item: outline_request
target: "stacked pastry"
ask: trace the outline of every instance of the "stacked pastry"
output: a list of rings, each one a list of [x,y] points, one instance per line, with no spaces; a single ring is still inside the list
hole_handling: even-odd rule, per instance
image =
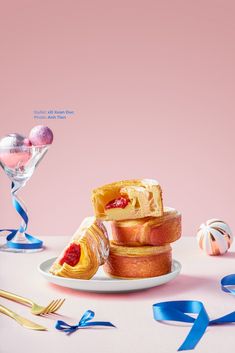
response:
[[[181,215],[174,209],[163,206],[161,186],[154,180],[133,180],[117,182],[95,189],[92,194],[92,201],[96,217],[86,217],[62,252],[52,265],[50,272],[57,276],[79,279],[90,279],[104,263],[104,269],[109,276],[127,278],[138,278],[153,277],[165,274],[171,271],[172,256],[170,243],[178,239],[181,235]],[[105,227],[102,221],[111,221],[112,235],[112,240],[110,241]]]
[[[172,208],[163,207],[162,192],[160,185],[154,180],[144,179],[142,180],[136,180],[122,181],[106,185],[94,190],[92,196],[92,201],[96,217],[101,220],[106,221],[111,221],[112,237],[110,244],[109,256],[104,265],[104,269],[109,276],[127,278],[138,278],[153,277],[165,274],[171,271],[172,257],[172,250],[170,244],[176,240],[181,236],[181,214]]]

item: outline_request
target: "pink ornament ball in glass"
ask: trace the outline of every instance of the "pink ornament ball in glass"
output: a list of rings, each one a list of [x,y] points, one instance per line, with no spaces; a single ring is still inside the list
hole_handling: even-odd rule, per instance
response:
[[[7,135],[0,140],[0,159],[4,166],[5,166],[11,169],[20,168],[24,166],[29,160],[31,156],[31,151],[24,145],[25,137],[19,134],[13,133]]]
[[[0,159],[5,166],[11,169],[14,169],[23,167],[26,165],[30,158],[30,154],[29,152],[25,152],[21,151],[23,152],[4,153],[1,153],[0,158]]]
[[[24,145],[28,147],[31,147],[32,145],[31,141],[27,138],[25,138],[24,141]]]
[[[52,144],[53,140],[53,134],[52,130],[48,127],[43,125],[38,125],[34,127],[33,127],[30,132],[29,135],[29,139],[32,144],[32,145],[37,146],[47,145]]]

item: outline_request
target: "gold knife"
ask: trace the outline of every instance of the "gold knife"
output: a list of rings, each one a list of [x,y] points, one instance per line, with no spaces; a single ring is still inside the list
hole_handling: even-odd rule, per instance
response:
[[[0,306],[0,312],[12,318],[18,322],[21,325],[26,328],[36,330],[46,330],[48,329],[31,321],[19,315],[7,308],[1,305]]]

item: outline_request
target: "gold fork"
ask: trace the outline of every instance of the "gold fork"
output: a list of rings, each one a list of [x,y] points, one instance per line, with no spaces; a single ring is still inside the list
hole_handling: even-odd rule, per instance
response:
[[[51,301],[48,305],[44,307],[39,305],[31,300],[15,294],[2,290],[0,290],[0,296],[17,302],[31,306],[31,313],[35,315],[44,315],[52,313],[55,313],[63,304],[65,300],[66,299],[60,299]]]

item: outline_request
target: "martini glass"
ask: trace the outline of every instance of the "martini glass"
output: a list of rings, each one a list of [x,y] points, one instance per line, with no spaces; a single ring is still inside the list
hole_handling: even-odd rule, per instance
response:
[[[35,252],[43,250],[43,243],[38,239],[26,233],[28,221],[27,209],[22,201],[18,198],[17,193],[26,183],[30,179],[39,163],[45,155],[49,148],[48,144],[43,146],[28,146],[0,147],[0,164],[12,183],[11,193],[13,204],[15,208],[22,218],[22,222],[19,229],[6,229],[0,231],[8,231],[7,243],[0,247],[0,251],[21,252]]]

